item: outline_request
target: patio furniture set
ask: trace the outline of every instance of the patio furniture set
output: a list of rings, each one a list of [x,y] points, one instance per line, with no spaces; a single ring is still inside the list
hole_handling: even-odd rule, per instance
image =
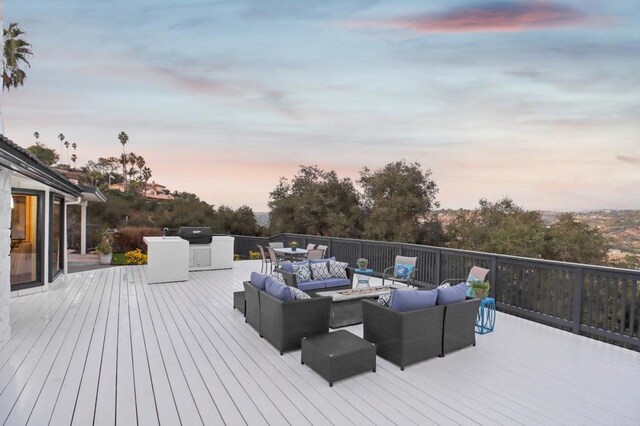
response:
[[[246,322],[282,354],[287,351],[301,349],[301,362],[307,365],[333,385],[333,381],[368,371],[376,371],[375,355],[379,355],[403,369],[408,365],[437,356],[442,357],[451,352],[476,344],[475,330],[481,299],[466,297],[467,283],[433,289],[412,289],[406,284],[408,276],[399,277],[401,282],[388,286],[353,288],[354,270],[346,264],[332,258],[314,261],[284,262],[270,276],[252,272],[250,280],[243,283],[244,291],[234,293],[234,307],[244,313]],[[363,322],[363,339],[345,330],[329,332],[329,328],[336,328]],[[310,278],[299,271],[307,268],[312,272]]]
[[[308,244],[306,249],[289,247],[284,247],[284,243],[280,242],[270,242],[268,246],[257,245],[259,250],[262,262],[261,273],[273,272],[274,269],[279,267],[280,263],[290,260],[300,260],[304,259],[313,260],[318,260],[324,258],[329,246],[323,245]]]

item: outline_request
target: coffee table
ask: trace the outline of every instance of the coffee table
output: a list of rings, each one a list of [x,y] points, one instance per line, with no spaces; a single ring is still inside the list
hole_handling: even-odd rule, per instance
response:
[[[362,309],[362,299],[376,299],[382,295],[390,293],[390,289],[405,289],[409,287],[401,284],[395,284],[390,286],[379,286],[356,289],[318,292],[316,294],[320,296],[330,296],[333,300],[331,306],[329,325],[333,329],[350,325],[358,324],[363,322]]]

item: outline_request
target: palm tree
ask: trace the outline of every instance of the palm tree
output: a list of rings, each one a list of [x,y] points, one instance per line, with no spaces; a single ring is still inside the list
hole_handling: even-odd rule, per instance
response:
[[[32,45],[20,37],[25,34],[20,28],[17,23],[10,23],[8,28],[3,30],[4,41],[3,62],[3,72],[2,76],[3,84],[3,88],[9,90],[13,87],[16,88],[23,85],[26,78],[26,72],[20,67],[26,64],[27,67],[31,67],[27,58],[33,54],[30,48]]]
[[[62,164],[62,157],[63,147],[63,143],[65,139],[65,137],[61,132],[58,136],[58,140],[59,139],[61,144],[60,157],[60,164]]]
[[[72,161],[74,165],[73,167],[75,171],[76,169],[76,164],[77,156],[74,152],[71,157],[71,161]]]
[[[71,145],[74,151],[74,154],[77,148],[77,144],[74,142],[75,143],[71,143],[73,144]]]
[[[36,145],[39,141],[39,136],[40,136],[38,132],[36,132],[38,131],[34,132],[34,136],[36,140]]]
[[[69,147],[70,143],[67,141],[65,141],[64,144],[65,148],[66,146],[67,156],[67,165],[69,165]]]
[[[119,141],[122,145],[123,149],[121,160],[122,160],[123,170],[124,188],[126,191],[127,183],[127,178],[126,169],[127,157],[125,151],[125,146],[129,139],[128,135],[123,131],[121,131],[118,136]]]

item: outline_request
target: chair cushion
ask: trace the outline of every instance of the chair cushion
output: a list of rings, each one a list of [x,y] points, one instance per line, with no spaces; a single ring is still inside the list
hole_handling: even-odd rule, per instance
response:
[[[394,272],[394,276],[395,278],[404,279],[408,279],[413,271],[414,269],[414,265],[398,263],[395,265]]]
[[[264,290],[265,288],[266,283],[265,282],[268,277],[268,275],[264,275],[256,272],[252,272],[251,275],[250,281],[253,286],[261,290]]]
[[[311,273],[313,280],[323,280],[331,278],[330,272],[329,271],[327,262],[320,263],[310,263],[310,267]]]
[[[466,299],[467,286],[468,285],[464,282],[448,288],[437,288],[438,295],[436,304],[440,305],[445,305],[462,302]]]
[[[298,265],[294,264],[293,267],[293,271],[296,276],[296,279],[298,283],[309,281],[312,279],[311,272],[311,271],[308,264],[300,264]]]
[[[347,286],[351,284],[352,283],[348,280],[350,279],[342,278],[329,278],[331,279],[324,280],[324,285],[325,283],[326,288],[330,288],[342,286]]]
[[[329,260],[329,271],[332,278],[347,278],[347,274],[346,269],[348,267],[348,263],[342,262],[338,262],[334,260]]]
[[[289,287],[292,292],[293,295],[295,300],[299,300],[310,299],[310,296],[306,293],[298,288],[293,287]]]
[[[320,289],[324,289],[325,287],[325,281],[319,280],[315,281],[309,281],[297,284],[297,287],[301,290],[306,292],[307,291],[315,290]]]
[[[392,289],[388,306],[391,309],[400,312],[410,311],[432,307],[436,305],[436,301],[438,297],[438,290],[402,290]]]
[[[276,281],[270,277],[267,277],[266,282],[266,292],[271,295],[284,302],[289,301],[295,300],[291,287]]]

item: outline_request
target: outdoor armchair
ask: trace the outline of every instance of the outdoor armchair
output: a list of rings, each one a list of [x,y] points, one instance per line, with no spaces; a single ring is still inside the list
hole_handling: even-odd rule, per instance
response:
[[[319,245],[318,244],[317,249],[322,250],[322,258],[324,258],[326,256],[328,248],[328,246],[324,245]]]
[[[269,242],[269,247],[276,248],[284,248],[284,243],[282,242]]]
[[[308,243],[310,244],[307,244],[306,250],[311,250],[316,248],[316,245],[312,243]]]
[[[260,298],[261,336],[279,350],[281,355],[286,351],[300,348],[302,337],[309,337],[329,332],[329,319],[332,299],[328,297],[314,297],[307,299],[284,302],[263,291],[259,293]]]
[[[312,260],[319,260],[323,258],[324,250],[320,249],[309,249],[307,255],[307,259]]]
[[[442,285],[447,283],[452,284],[457,284],[461,282],[467,282],[472,277],[480,281],[484,281],[490,270],[476,266],[473,266],[470,271],[468,277],[462,278],[449,278],[442,281],[440,285]]]
[[[261,245],[257,245],[259,249],[261,256],[262,262],[261,269],[261,273],[265,273],[265,275],[268,271],[272,271],[273,267],[273,264],[271,260],[271,257],[267,255],[263,246]]]
[[[396,256],[394,265],[384,269],[382,276],[382,285],[384,285],[385,280],[388,280],[403,283],[407,285],[414,285],[416,272],[417,257]],[[405,269],[406,275],[399,275],[400,270],[397,266],[402,265]]]
[[[363,339],[376,344],[377,348],[377,355],[399,366],[403,370],[407,365],[430,358],[443,355],[442,350],[443,326],[445,307],[440,305],[408,312],[398,312],[381,305],[371,300],[362,300],[363,316]]]

